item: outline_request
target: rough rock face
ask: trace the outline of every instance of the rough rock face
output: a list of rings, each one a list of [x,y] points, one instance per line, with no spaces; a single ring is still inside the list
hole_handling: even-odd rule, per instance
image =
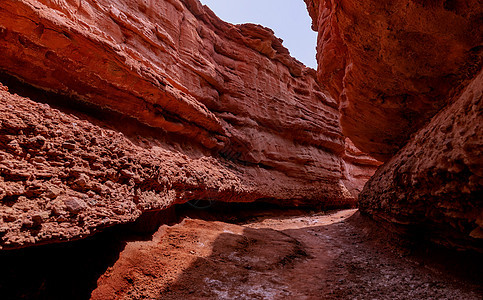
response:
[[[257,196],[254,188],[243,184],[239,178],[240,174],[210,157],[189,157],[150,138],[139,138],[131,140],[119,132],[103,128],[70,114],[63,113],[46,105],[0,90],[0,203],[0,247],[7,248],[25,246],[30,244],[78,238],[88,235],[103,227],[136,220],[143,211],[163,209],[173,204],[201,198],[229,201],[253,201]]]
[[[361,151],[356,147],[354,145],[350,139],[346,137],[345,142],[345,152],[343,157],[344,161],[343,168],[344,180],[344,184],[355,197],[357,197],[361,191],[365,183],[370,179],[374,172],[368,172],[368,166],[373,166],[373,168],[376,168],[382,164],[382,163],[369,156]]]
[[[472,248],[483,252],[483,162],[482,158],[483,144],[483,72],[480,73],[455,102],[444,109],[413,137],[409,143],[381,168],[366,185],[360,196],[360,210],[376,217],[402,226],[412,234],[419,235],[450,247]]]
[[[0,181],[0,246],[17,247],[56,240],[79,238],[105,226],[135,220],[143,211],[157,209],[195,199],[243,202],[261,200],[290,205],[339,206],[354,204],[357,194],[379,163],[361,154],[345,141],[340,129],[337,104],[317,83],[315,71],[294,60],[270,30],[256,25],[233,25],[225,23],[195,0],[145,1],[92,1],[8,0],[0,2],[0,71],[54,95],[64,95],[63,102],[82,100],[97,109],[115,111],[117,115],[101,124],[87,117],[58,111],[5,91],[1,92],[2,115],[0,149],[2,153]],[[102,128],[107,124],[113,124],[108,132]],[[142,127],[129,116],[148,126]]]
[[[459,93],[467,80],[471,80],[482,67],[483,20],[483,7],[479,0],[442,0],[354,1],[342,0],[305,0],[313,20],[313,29],[319,32],[318,43],[318,78],[330,91],[331,95],[340,102],[342,132],[352,139],[355,145],[365,152],[385,162],[404,145],[410,136],[446,105],[451,98]]]
[[[315,79],[314,72],[293,59],[270,30],[251,24],[235,26],[223,22],[197,1],[167,1],[148,3],[144,1],[83,1],[79,3],[70,1],[3,1],[0,7],[2,32],[0,49],[4,55],[0,68],[30,84],[60,93],[71,95],[99,106],[106,107],[136,118],[145,124],[194,139],[208,148],[220,150],[229,144],[239,148],[245,144],[248,149],[240,149],[248,162],[289,169],[291,163],[281,158],[283,149],[295,147],[291,153],[300,152],[315,158],[306,164],[322,160],[323,152],[342,153],[344,149],[343,138],[339,130],[336,103],[323,94]],[[337,166],[329,162],[325,168],[329,171]],[[306,151],[305,144],[315,148]],[[256,132],[258,137],[250,138]]]
[[[482,251],[483,189],[481,154],[483,137],[481,104],[483,80],[482,74],[483,10],[480,1],[421,1],[409,0],[387,1],[305,0],[313,20],[313,29],[319,32],[318,43],[318,79],[339,102],[342,131],[362,150],[386,162],[364,187],[359,204],[362,212],[395,225],[395,229],[451,247],[470,248]]]

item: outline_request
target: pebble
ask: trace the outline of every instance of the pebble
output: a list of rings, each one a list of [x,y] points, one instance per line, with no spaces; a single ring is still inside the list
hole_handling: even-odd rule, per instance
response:
[[[88,207],[86,203],[81,199],[76,197],[70,196],[66,196],[62,199],[68,211],[73,214],[78,214],[83,211]]]

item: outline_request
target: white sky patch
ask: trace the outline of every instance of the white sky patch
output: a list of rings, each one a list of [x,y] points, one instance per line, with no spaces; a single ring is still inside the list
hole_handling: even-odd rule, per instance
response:
[[[311,20],[303,0],[200,0],[204,4],[208,6],[223,20],[234,24],[251,23],[260,24],[273,30],[276,36],[284,40],[283,44],[290,51],[291,55],[299,60],[309,67],[316,68],[316,45],[317,33],[311,30]]]

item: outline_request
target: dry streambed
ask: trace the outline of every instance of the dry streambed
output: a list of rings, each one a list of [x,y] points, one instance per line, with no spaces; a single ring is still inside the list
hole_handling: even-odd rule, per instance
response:
[[[119,256],[118,260],[97,281],[98,285],[91,295],[92,299],[295,299],[482,299],[482,289],[477,279],[481,272],[471,274],[467,272],[465,279],[449,274],[439,263],[429,258],[432,254],[414,255],[406,248],[400,248],[392,244],[383,230],[373,223],[368,223],[355,209],[328,213],[322,213],[305,216],[259,217],[244,224],[230,224],[222,222],[187,219],[177,225],[160,227],[151,240],[129,242]],[[447,264],[456,264],[458,260],[451,260]]]

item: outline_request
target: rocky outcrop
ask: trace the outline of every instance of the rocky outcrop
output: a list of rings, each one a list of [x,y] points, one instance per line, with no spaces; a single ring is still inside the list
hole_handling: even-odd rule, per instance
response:
[[[369,156],[358,149],[352,142],[349,138],[345,138],[345,152],[343,156],[344,163],[343,164],[344,184],[355,198],[358,196],[364,186],[365,183],[370,179],[374,172],[368,172],[368,166],[372,166],[375,169],[381,165],[382,163]]]
[[[286,205],[303,205],[330,207],[353,205],[364,181],[374,172],[378,162],[359,153],[346,143],[340,129],[337,104],[316,81],[316,73],[291,57],[271,30],[253,24],[233,25],[223,22],[196,0],[172,0],[153,3],[144,1],[94,1],[6,0],[0,2],[0,71],[40,90],[29,94],[32,100],[49,102],[53,97],[60,107],[80,102],[87,103],[84,115],[64,109],[59,111],[3,90],[1,94],[2,119],[0,149],[2,156],[0,172],[0,246],[11,248],[60,240],[80,238],[106,226],[134,221],[143,211],[156,210],[195,199],[244,202],[260,200]]]
[[[81,238],[108,226],[135,221],[144,211],[159,210],[194,199],[207,199],[229,201],[252,201],[258,197],[255,187],[249,187],[249,179],[242,183],[240,173],[210,157],[198,157],[192,152],[190,157],[164,145],[158,140],[148,136],[133,136],[131,140],[121,132],[100,127],[84,119],[56,110],[45,104],[38,103],[0,89],[0,248],[12,248],[43,243]]]
[[[2,32],[0,49],[4,55],[0,68],[32,85],[60,93],[73,96],[101,107],[106,107],[133,117],[148,125],[196,140],[207,148],[220,150],[229,144],[236,144],[237,148],[247,145],[244,157],[248,162],[275,166],[277,153],[288,146],[287,139],[301,145],[306,144],[331,152],[340,153],[344,151],[343,138],[339,129],[335,102],[325,95],[315,80],[314,72],[293,59],[269,29],[249,24],[236,26],[222,22],[209,9],[202,7],[198,1],[175,1],[147,4],[143,1],[85,1],[73,3],[69,1],[3,1],[0,7]],[[256,139],[246,137],[260,131]],[[319,156],[316,149],[306,155]],[[289,162],[278,162],[286,168]],[[273,149],[267,149],[267,141]]]
[[[467,1],[451,0],[426,1],[420,0],[370,1],[305,0],[313,20],[313,29],[319,32],[317,58],[319,63],[318,80],[327,86],[332,96],[339,101],[343,132],[362,150],[385,162],[404,145],[412,134],[420,128],[455,96],[481,68],[483,35],[482,22],[483,7],[478,0]]]
[[[361,211],[405,233],[451,247],[481,250],[483,183],[480,160],[483,139],[481,103],[483,80],[481,73],[483,34],[482,20],[483,8],[478,1],[363,1],[305,0],[313,20],[313,29],[318,31],[318,80],[327,87],[339,103],[342,130],[360,149],[386,162],[367,183],[359,197]]]
[[[456,100],[437,115],[411,139],[409,143],[383,166],[366,185],[360,196],[360,209],[378,219],[391,222],[410,234],[419,236],[447,246],[461,248],[471,248],[479,251],[483,251],[483,162],[481,158],[483,149],[483,71],[479,74]]]

